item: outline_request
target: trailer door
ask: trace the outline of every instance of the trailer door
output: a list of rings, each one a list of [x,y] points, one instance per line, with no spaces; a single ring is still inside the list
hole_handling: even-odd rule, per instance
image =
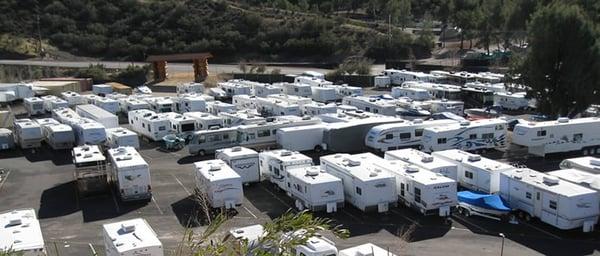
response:
[[[534,201],[534,215],[540,217],[542,216],[543,202],[542,197],[543,199],[543,194],[541,191],[537,190],[535,190]]]

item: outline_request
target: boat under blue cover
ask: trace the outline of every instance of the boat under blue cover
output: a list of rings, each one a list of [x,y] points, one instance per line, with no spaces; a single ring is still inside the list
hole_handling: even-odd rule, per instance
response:
[[[462,191],[457,193],[458,201],[466,203],[471,205],[488,209],[493,210],[509,212],[511,210],[500,197],[499,195],[494,195],[478,193],[470,191]]]

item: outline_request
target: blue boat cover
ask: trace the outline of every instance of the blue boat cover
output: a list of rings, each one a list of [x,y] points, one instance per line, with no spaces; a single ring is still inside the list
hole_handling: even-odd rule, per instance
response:
[[[500,197],[499,195],[482,194],[470,191],[462,191],[457,193],[458,201],[473,205],[479,207],[495,210],[502,211],[507,211],[507,212],[511,210]]]

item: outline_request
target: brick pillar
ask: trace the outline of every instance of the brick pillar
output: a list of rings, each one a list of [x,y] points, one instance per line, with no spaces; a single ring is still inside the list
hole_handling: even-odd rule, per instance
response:
[[[162,81],[166,79],[167,77],[167,62],[165,61],[156,61],[154,62],[153,63],[154,79],[158,81]]]
[[[195,81],[198,82],[204,81],[208,76],[208,62],[206,58],[204,59],[194,59],[193,62],[194,73]]]

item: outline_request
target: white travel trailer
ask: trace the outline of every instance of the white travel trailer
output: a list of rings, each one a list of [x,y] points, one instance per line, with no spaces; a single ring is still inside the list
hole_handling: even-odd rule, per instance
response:
[[[66,107],[67,108],[60,108],[54,109],[50,112],[52,112],[52,118],[61,123],[65,124],[69,124],[72,120],[82,118],[75,111],[70,108]]]
[[[125,98],[128,98],[129,96],[125,94],[116,92],[113,92],[113,93],[105,95],[105,97],[111,99],[118,100],[118,101]]]
[[[147,86],[139,86],[135,88],[134,91],[135,94],[144,95],[150,95],[152,94],[152,90]]]
[[[258,112],[252,108],[248,110],[242,110],[235,112],[225,112],[219,113],[219,117],[221,117],[225,127],[233,127],[241,125],[258,124],[256,123],[266,122],[266,118],[260,116]]]
[[[36,216],[36,211],[31,208],[27,209],[11,210],[0,214],[0,243],[0,253],[8,255],[12,255],[35,256],[46,256],[45,246],[40,224]]]
[[[427,90],[433,98],[453,100],[462,100],[462,91],[460,86],[445,84],[441,84],[425,82],[415,81],[410,81],[402,83],[402,87],[414,88],[423,89]]]
[[[421,119],[414,119],[416,120],[378,125],[371,128],[364,139],[367,147],[383,152],[408,147],[417,147],[422,144],[422,138],[424,129],[427,128],[441,126],[452,125],[457,123],[456,121],[447,119],[424,121]]]
[[[221,88],[215,87],[213,88],[208,88],[207,90],[207,94],[215,99],[219,100],[227,98],[227,93],[223,90]]]
[[[316,116],[326,114],[333,114],[337,113],[337,105],[336,105],[332,103],[328,104],[317,102],[312,102],[309,104],[305,104],[301,106],[300,107],[300,108],[302,115]]]
[[[459,149],[469,151],[476,151],[492,149],[506,146],[507,142],[507,122],[503,119],[482,119],[474,121],[463,121],[455,124],[425,128],[423,132],[422,145],[423,151],[430,152],[451,149]]]
[[[234,95],[238,95],[243,94],[248,95],[252,95],[252,90],[251,86],[240,83],[234,80],[231,80],[227,82],[222,82],[218,83],[218,87],[224,91],[225,91],[227,97],[231,98]]]
[[[150,106],[148,102],[135,98],[131,97],[133,98],[124,98],[119,100],[119,104],[120,110],[121,112],[126,114],[126,115],[131,111],[141,109],[150,109]]]
[[[271,183],[275,184],[278,188],[289,192],[291,185],[288,179],[288,172],[292,169],[312,166],[313,162],[311,158],[301,153],[282,149],[283,150],[276,150],[266,151],[259,153],[260,172],[262,176],[266,176]]]
[[[546,174],[560,178],[562,180],[583,186],[599,192],[600,192],[600,174],[594,174],[586,172],[581,170],[575,169],[561,169],[555,171],[547,172]],[[600,202],[600,196],[599,199]]]
[[[273,85],[283,88],[282,89],[282,93],[288,95],[293,95],[303,97],[310,97],[312,96],[312,92],[311,87],[309,84],[299,83],[277,83]]]
[[[45,112],[44,106],[44,102],[45,101],[40,98],[36,97],[31,97],[23,99],[23,105],[29,116],[44,114]]]
[[[4,128],[0,128],[0,150],[8,150],[14,148],[14,138],[13,133],[10,129]]]
[[[506,88],[503,83],[490,83],[484,82],[484,83],[476,81],[477,82],[469,82],[464,84],[464,87],[469,88],[477,89],[487,91],[491,91],[495,93],[501,93],[506,92]]]
[[[345,200],[361,210],[366,211],[374,209],[378,212],[387,212],[390,205],[395,205],[397,201],[396,186],[395,177],[389,173],[373,165],[370,160],[365,157],[358,157],[347,154],[334,154],[320,157],[321,169],[341,179],[344,187]]]
[[[393,87],[391,91],[391,96],[395,98],[406,97],[407,97],[413,100],[423,101],[428,100],[432,98],[431,94],[427,90],[420,88],[414,88],[402,86],[397,86],[399,87]]]
[[[386,100],[372,97],[360,96],[352,96],[348,97],[343,97],[342,104],[354,106],[363,111],[368,112],[389,116],[396,116],[398,107],[393,100]]]
[[[524,110],[532,107],[530,100],[526,98],[526,93],[524,92],[513,93],[509,92],[496,92],[493,97],[494,106],[499,106],[504,109],[511,110]]]
[[[95,100],[93,104],[101,108],[112,114],[116,114],[120,110],[119,101],[116,100],[103,97],[99,97],[101,98]]]
[[[172,112],[162,113],[158,115],[164,115],[169,120],[170,124],[170,129],[174,134],[186,137],[192,135],[196,130],[196,122],[193,118],[180,114]]]
[[[128,129],[120,127],[115,128],[106,128],[107,140],[107,146],[111,148],[121,147],[126,146],[132,147],[138,149],[140,148],[140,146],[138,134]]]
[[[107,191],[108,187],[108,183],[106,169],[106,158],[103,154],[98,145],[86,145],[78,147],[74,147],[72,151],[72,160],[75,167],[74,176],[77,184],[78,194],[84,196]]]
[[[95,84],[93,85],[92,86],[92,91],[95,95],[104,96],[112,93],[113,92],[112,85],[106,84]]]
[[[43,136],[41,128],[39,124],[29,119],[16,119],[13,126],[15,134],[14,137],[16,142],[22,149],[35,148],[41,147],[41,143],[44,137]]]
[[[166,116],[157,114],[153,111],[145,109],[130,111],[128,117],[129,124],[131,125],[132,130],[145,137],[150,139],[154,141],[160,141],[166,135],[171,133],[170,123]]]
[[[195,172],[196,193],[206,196],[207,200],[211,207],[216,208],[223,208],[230,209],[242,205],[243,197],[243,188],[241,176],[232,169],[223,161],[219,159],[194,162]]]
[[[377,246],[371,243],[367,243],[361,245],[342,250],[340,250],[338,255],[341,256],[356,256],[360,255],[377,256],[396,256],[396,255],[387,250]]]
[[[507,201],[508,205],[512,208],[520,211],[520,215],[528,220],[532,217],[536,217],[543,222],[563,230],[568,230],[582,227],[584,232],[592,232],[600,214],[600,209],[598,197],[598,192],[582,186],[568,182],[562,181],[558,178],[529,169],[522,168],[504,172],[500,176],[500,196]]]
[[[178,95],[185,94],[203,94],[205,89],[204,84],[200,83],[191,82],[189,83],[178,84],[176,88],[176,91]]]
[[[227,163],[234,171],[240,175],[244,184],[260,182],[259,154],[254,150],[248,148],[242,147],[234,147],[221,149],[216,150],[215,155],[215,159],[220,159]]]
[[[132,147],[119,147],[117,148],[109,149],[107,150],[111,164],[111,171],[108,179],[115,187],[119,197],[124,201],[139,200],[150,200],[152,196],[151,189],[151,183],[149,166],[139,153]]]
[[[151,109],[157,113],[162,113],[171,112],[175,110],[174,107],[175,103],[171,97],[154,97],[145,99],[149,104]]]
[[[301,83],[310,85],[312,87],[326,87],[334,84],[330,81],[325,80],[322,78],[307,76],[298,76],[294,78],[294,83]]]
[[[211,102],[207,102],[206,105],[206,112],[210,113],[214,115],[218,115],[219,113],[226,112],[234,112],[238,110],[236,106],[236,105],[231,104],[219,101],[213,101]]]
[[[255,109],[255,102],[257,97],[252,95],[234,95],[232,98],[232,104],[236,106],[237,108],[241,110],[246,109]]]
[[[74,132],[71,126],[65,124],[61,124],[53,119],[57,123],[40,123],[45,142],[54,150],[64,149],[68,149],[72,148],[75,143],[75,137]],[[39,123],[39,120],[36,121]]]
[[[86,104],[87,102],[87,100],[82,96],[79,93],[70,91],[66,91],[61,93],[61,97],[66,101],[68,102],[69,106],[73,106],[81,104]]]
[[[415,209],[424,215],[437,215],[443,217],[448,217],[451,213],[451,208],[457,204],[457,185],[456,181],[439,174],[426,170],[417,166],[408,164],[400,160],[385,160],[371,153],[356,154],[354,157],[366,159],[368,161],[372,161],[372,164],[388,172],[395,177],[396,190],[398,201],[408,207]]]
[[[276,134],[277,138],[277,142],[282,148],[295,151],[308,151],[312,150],[319,152],[327,149],[327,145],[323,141],[323,135],[329,126],[325,123],[295,127],[287,127],[279,129]]]
[[[401,160],[409,164],[414,165],[432,172],[441,174],[455,181],[458,181],[458,164],[447,161],[439,157],[436,157],[418,150],[409,148],[410,149],[401,149],[397,150],[387,151],[385,153],[384,159],[389,160]]]
[[[323,87],[313,86],[311,87],[312,97],[311,95],[312,100],[323,103],[327,103],[334,102],[338,99],[335,89],[330,87]]]
[[[350,86],[346,84],[342,84],[344,85],[329,85],[325,87],[330,87],[335,89],[337,98],[336,100],[340,100],[344,97],[349,96],[363,96],[363,91],[362,87]]]
[[[256,98],[255,104],[258,111],[260,113],[264,116],[277,116],[292,115],[301,116],[300,106],[296,104],[292,104],[288,102],[272,98]]]
[[[179,97],[173,98],[175,112],[181,113],[190,112],[198,112],[196,111],[205,112],[206,110],[206,100],[198,95],[193,95],[189,94],[191,95],[179,95]]]
[[[118,118],[116,115],[109,112],[97,106],[89,104],[84,105],[80,105],[76,106],[75,110],[78,115],[84,118],[88,118],[97,122],[101,124],[106,128],[114,128],[119,127],[119,123]]]
[[[501,173],[515,169],[513,166],[463,151],[454,149],[452,150],[433,152],[432,156],[448,161],[458,166],[458,181],[461,186],[470,190],[479,191],[492,194],[499,192],[499,182]]]
[[[292,187],[288,189],[288,193],[295,199],[295,206],[300,210],[308,209],[312,211],[325,211],[328,213],[336,212],[338,208],[342,208],[344,204],[344,188],[341,180],[333,175],[321,170],[319,166],[311,166],[307,167],[297,168],[287,170],[289,176],[287,179]]]
[[[136,218],[137,219],[132,219],[103,225],[103,238],[105,246],[105,256],[132,256],[136,255],[159,256],[164,256],[164,249],[157,235],[150,225],[144,219]]]
[[[588,156],[586,157],[581,157],[566,159],[562,161],[559,165],[561,169],[576,169],[584,171],[593,174],[600,174],[600,159],[595,157]]]
[[[194,119],[196,124],[196,130],[207,130],[216,129],[224,127],[224,118],[221,116],[216,116],[208,113],[200,112],[185,112],[187,113],[183,113],[183,115],[188,117]]]
[[[387,69],[382,72],[382,75],[390,77],[390,81],[392,85],[400,85],[405,82],[408,81],[434,82],[438,80],[439,77],[435,75],[423,73],[424,72],[418,72],[403,70]]]
[[[63,108],[67,108],[69,107],[68,103],[64,100],[53,95],[48,95],[40,97],[43,101],[43,105],[45,112],[50,112],[54,109]]]
[[[319,72],[313,71],[308,70],[301,73],[301,76],[313,77],[316,78],[325,79],[325,74]]]
[[[79,118],[81,119],[76,119],[69,123],[73,129],[75,136],[75,144],[78,145],[90,144],[91,145],[100,145],[106,143],[106,134],[105,127],[101,124],[93,120],[86,118]]]
[[[40,88],[35,88],[31,84],[17,83],[0,83],[0,103],[5,103],[10,102],[21,99],[32,97],[35,95],[35,90]]]
[[[268,98],[279,100],[302,107],[303,105],[310,104],[314,102],[312,99],[305,97],[293,95],[279,94],[272,94],[274,95],[269,95]]]
[[[585,155],[597,154],[600,153],[600,133],[597,132],[600,130],[600,118],[594,117],[571,119],[562,117],[555,121],[534,122],[520,123],[515,126],[513,131],[512,142],[514,144],[528,147],[528,153],[542,157],[547,154],[580,151]]]
[[[463,116],[464,114],[464,102],[455,100],[437,99],[433,100],[430,100],[422,102],[429,107],[426,108],[432,113],[449,112],[455,114],[459,116]]]
[[[82,95],[82,96],[86,101],[85,105],[86,104],[94,104],[95,101],[103,97],[93,94],[85,94],[87,95]]]
[[[390,86],[391,84],[391,78],[388,76],[375,76],[374,79],[374,87],[377,88],[385,88]]]
[[[255,83],[253,87],[254,92],[254,96],[261,97],[266,97],[269,95],[276,94],[280,94],[281,92],[281,88],[279,87],[268,84],[260,83]]]

